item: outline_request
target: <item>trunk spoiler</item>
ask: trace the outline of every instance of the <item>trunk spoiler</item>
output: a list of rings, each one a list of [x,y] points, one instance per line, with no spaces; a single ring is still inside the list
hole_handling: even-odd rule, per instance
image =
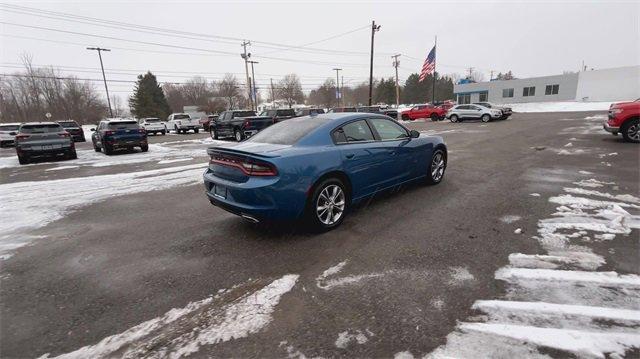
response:
[[[215,153],[219,153],[233,155],[239,155],[252,157],[263,158],[272,158],[281,157],[278,155],[272,155],[263,153],[259,153],[237,150],[232,148],[222,147],[208,147],[207,150],[207,154],[210,156]]]

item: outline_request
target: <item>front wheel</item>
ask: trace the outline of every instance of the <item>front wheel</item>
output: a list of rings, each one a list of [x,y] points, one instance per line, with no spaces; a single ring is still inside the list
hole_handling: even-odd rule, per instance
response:
[[[141,145],[141,148],[142,152],[147,152],[149,148],[148,145],[149,144],[143,144],[145,145]]]
[[[73,150],[68,154],[67,159],[68,159],[72,160],[77,159],[77,154],[76,150]]]
[[[489,122],[491,120],[491,116],[489,114],[485,114],[481,117],[481,121],[485,123]]]
[[[404,114],[401,116],[401,117],[403,121],[409,121],[410,119],[408,115]]]
[[[348,209],[348,196],[345,184],[340,180],[336,178],[331,178],[325,180],[316,186],[307,209],[307,219],[312,229],[318,232],[323,232],[328,231],[337,227],[342,223]]]
[[[101,152],[101,148],[99,147],[95,144],[92,146],[94,147],[94,151],[97,152]]]
[[[638,118],[626,121],[622,126],[621,131],[624,141],[636,143],[640,143],[640,121]]]
[[[163,136],[166,135],[166,131],[164,130],[162,130],[161,133]]]
[[[209,128],[210,132],[211,139],[218,140],[218,134],[215,128],[214,128],[210,126]]]
[[[111,155],[113,154],[113,150],[111,146],[105,144],[103,148],[104,148],[104,153],[107,155]]]
[[[439,120],[439,116],[438,115],[434,113],[433,115],[432,113],[430,117],[431,121],[436,122]]]
[[[451,115],[450,117],[450,121],[453,123],[455,123],[459,121],[458,116],[456,115]]]
[[[29,163],[30,162],[28,157],[25,155],[18,155],[18,160],[20,165],[24,165]]]
[[[194,131],[195,134],[198,134],[199,132],[199,128],[195,128]]]
[[[241,142],[244,139],[243,136],[242,132],[237,129],[234,131],[234,135],[237,142]]]
[[[432,155],[432,159],[429,166],[426,180],[427,184],[434,185],[440,183],[443,179],[446,168],[447,160],[446,155],[443,149],[436,149]]]

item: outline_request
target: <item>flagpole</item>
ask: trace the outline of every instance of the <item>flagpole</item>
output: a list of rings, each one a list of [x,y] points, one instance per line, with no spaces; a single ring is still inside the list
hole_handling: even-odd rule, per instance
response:
[[[434,59],[434,69],[433,74],[432,93],[432,105],[436,104],[435,103],[435,95],[436,75],[436,70],[437,50],[437,35],[435,36],[434,51],[435,54]]]

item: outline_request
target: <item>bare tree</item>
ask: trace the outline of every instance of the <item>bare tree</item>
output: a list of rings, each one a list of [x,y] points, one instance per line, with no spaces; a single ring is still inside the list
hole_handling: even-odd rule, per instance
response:
[[[217,83],[217,95],[225,99],[227,103],[227,109],[235,109],[239,107],[242,97],[240,94],[239,83],[237,79],[234,75],[227,73],[221,81]]]
[[[309,95],[309,101],[311,104],[318,105],[328,108],[332,107],[336,101],[336,84],[333,79],[329,78],[317,89],[311,91]]]
[[[277,87],[277,96],[285,100],[290,108],[296,103],[304,103],[304,95],[300,81],[297,75],[293,74],[289,74],[279,81]]]

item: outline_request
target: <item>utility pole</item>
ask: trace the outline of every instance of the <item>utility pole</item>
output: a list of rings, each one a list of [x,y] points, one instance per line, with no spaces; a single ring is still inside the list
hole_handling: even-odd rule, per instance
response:
[[[400,55],[402,54],[398,54],[391,56],[394,60],[393,65],[395,68],[395,76],[396,96],[396,108],[400,107],[399,106],[400,98],[399,83],[398,72],[399,62],[398,57],[402,56]]]
[[[251,77],[253,82],[252,83],[252,100],[255,106],[254,110],[257,110],[257,90],[255,80],[254,68],[254,64],[258,64],[260,62],[254,61],[248,61],[251,65]]]
[[[370,64],[370,71],[369,88],[369,92],[368,105],[371,106],[372,104],[372,98],[373,78],[373,69],[374,47],[374,42],[375,32],[380,30],[381,26],[382,25],[376,25],[374,20],[373,22],[372,20],[371,37],[371,41]]]
[[[341,83],[340,87],[343,92],[344,90],[344,77],[342,74],[341,79]],[[342,103],[344,106],[344,99],[343,95],[345,94],[341,93],[342,99]]]
[[[112,51],[109,49],[97,47],[88,47],[85,49],[90,50],[94,50],[98,52],[100,61],[103,78],[108,104],[110,115],[110,117],[113,117],[113,114],[111,106],[107,83],[102,60],[101,54],[102,50],[107,52]]]
[[[250,106],[251,110],[254,110],[252,98],[251,82],[249,77],[248,66],[248,60],[251,55],[250,53],[247,53],[247,45],[251,45],[250,41],[243,41],[241,45],[243,47],[244,51],[241,55],[241,56],[244,60],[245,64],[246,82],[248,91],[249,99]]]
[[[273,106],[275,100],[274,91],[273,80],[271,77],[270,81],[271,93],[271,100]]]
[[[491,70],[490,73],[490,81],[494,80],[493,79],[494,70]]]
[[[468,79],[471,79],[474,67],[469,67],[468,71],[469,71]]]
[[[340,90],[339,75],[339,71],[343,70],[339,68],[333,68],[334,71],[336,71],[336,96],[338,107],[340,107],[341,100],[342,96]]]

